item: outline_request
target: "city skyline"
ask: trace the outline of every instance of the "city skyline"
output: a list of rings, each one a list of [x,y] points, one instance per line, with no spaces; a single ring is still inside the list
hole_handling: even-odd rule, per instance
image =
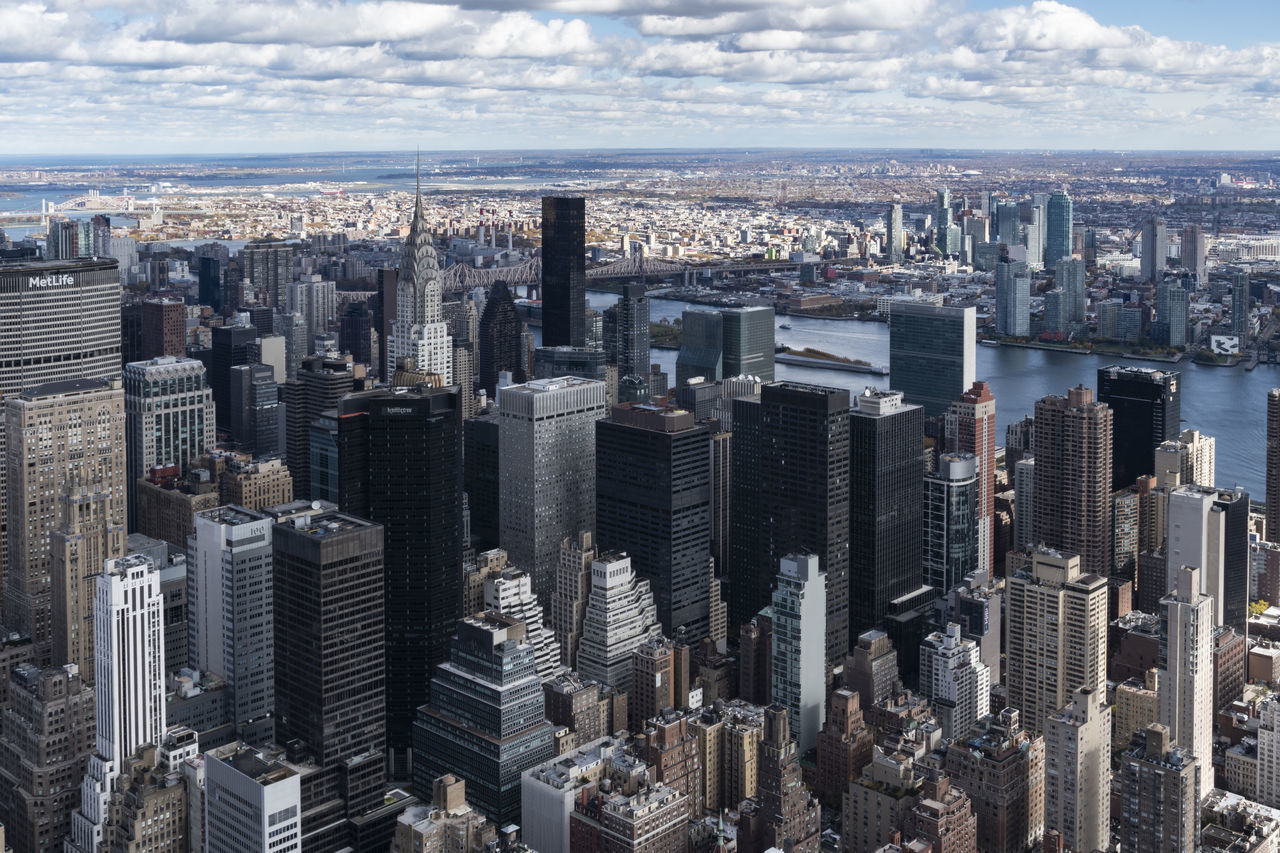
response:
[[[1275,30],[1277,11],[1261,3],[1235,3],[1234,14],[1208,16],[1194,6],[1037,0],[1028,4],[918,0],[902,3],[698,3],[543,0],[519,9],[499,0],[450,5],[377,0],[351,5],[313,0],[300,4],[255,3],[226,9],[198,4],[22,4],[7,11],[8,47],[0,55],[9,85],[0,89],[3,114],[22,117],[22,131],[6,135],[5,154],[62,151],[198,152],[340,150],[370,139],[434,149],[487,147],[503,137],[538,146],[729,146],[745,138],[751,146],[812,145],[1009,147],[1223,149],[1244,138],[1262,141],[1280,129],[1280,93],[1273,83],[1280,60],[1275,44],[1255,35]],[[51,106],[37,115],[25,114],[26,92],[37,83]],[[127,119],[133,133],[126,144],[112,131]]]

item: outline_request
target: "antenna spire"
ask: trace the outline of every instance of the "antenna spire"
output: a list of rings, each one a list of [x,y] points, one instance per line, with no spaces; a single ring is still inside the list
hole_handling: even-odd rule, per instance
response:
[[[416,165],[415,169],[416,173],[416,193],[420,195],[420,147],[418,147],[416,151]]]

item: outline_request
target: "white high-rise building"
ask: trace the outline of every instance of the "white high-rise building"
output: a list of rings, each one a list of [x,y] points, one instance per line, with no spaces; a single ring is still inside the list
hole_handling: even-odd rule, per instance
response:
[[[1070,703],[1046,721],[1044,829],[1057,829],[1062,835],[1065,849],[1084,851],[1105,850],[1110,848],[1110,775],[1112,714],[1104,692],[1085,688],[1075,692]]]
[[[425,219],[420,189],[416,197],[413,216],[403,250],[396,285],[396,315],[387,344],[386,376],[392,376],[401,357],[415,359],[417,370],[442,375],[445,386],[453,383],[451,364],[453,344],[442,311],[442,283],[438,259],[429,227]]]
[[[300,276],[298,281],[287,283],[286,288],[286,312],[300,315],[306,324],[308,348],[311,353],[315,351],[314,341],[316,337],[328,331],[331,324],[336,322],[338,311],[336,300],[336,283],[316,274],[305,274]]]
[[[583,628],[577,654],[577,671],[583,679],[596,681],[623,691],[630,690],[632,673],[632,652],[648,639],[661,638],[662,629],[648,581],[636,577],[629,557],[624,554],[600,554],[591,565],[591,590],[583,618]]]
[[[526,627],[525,640],[534,647],[537,673],[543,681],[553,678],[560,669],[560,647],[551,628],[544,622],[544,610],[533,593],[530,576],[526,572],[516,569],[508,569],[486,577],[484,582],[483,601],[484,609],[496,611],[524,622]]]
[[[104,827],[109,817],[107,805],[112,786],[125,761],[146,744],[160,744],[166,729],[164,645],[164,603],[158,570],[148,556],[133,554],[107,560],[97,579],[94,611],[95,627],[95,695],[96,747],[81,785],[81,808],[72,815],[72,836],[66,849],[93,853],[103,838]]]
[[[1162,442],[1155,450],[1155,474],[1158,486],[1173,488],[1188,485],[1195,485],[1212,488],[1215,480],[1215,462],[1216,440],[1193,429],[1182,430],[1177,439]]]
[[[210,750],[205,756],[204,829],[206,853],[294,853],[302,850],[300,777],[296,771],[284,764],[266,757],[241,742]]]
[[[1260,723],[1256,734],[1257,742],[1257,775],[1255,793],[1255,800],[1272,808],[1280,808],[1280,699],[1273,696],[1260,704],[1257,713]]]
[[[773,615],[772,646],[772,701],[788,709],[793,737],[802,755],[814,746],[825,719],[826,680],[825,674],[826,610],[826,575],[820,571],[818,556],[811,553],[783,556],[772,599]]]
[[[1034,518],[1034,498],[1035,460],[1033,456],[1025,456],[1014,465],[1014,488],[1015,496],[1013,532],[1014,536],[1013,548],[1020,550],[1034,544],[1033,522]]]
[[[1217,503],[1218,493],[1215,489],[1198,486],[1182,486],[1169,493],[1166,531],[1166,589],[1172,591],[1178,587],[1180,570],[1186,567],[1199,568],[1200,591],[1214,597],[1215,625],[1223,624],[1223,604],[1226,600],[1224,553],[1226,537],[1226,513]]]
[[[606,383],[572,377],[560,377],[498,388],[500,477],[499,538],[512,563],[525,569],[532,576],[534,592],[543,604],[550,607],[562,540],[595,528],[595,422],[607,416]]]
[[[976,641],[961,638],[961,625],[949,623],[944,632],[934,632],[925,637],[920,648],[919,686],[921,694],[932,701],[944,738],[961,737],[970,731],[979,719],[990,713],[991,669],[983,662]]]
[[[1159,722],[1168,728],[1173,745],[1185,749],[1198,759],[1197,778],[1199,802],[1214,788],[1212,763],[1214,685],[1213,636],[1215,623],[1213,598],[1201,592],[1199,569],[1186,567],[1179,569],[1174,590],[1162,599],[1162,656],[1166,663],[1158,678]]]

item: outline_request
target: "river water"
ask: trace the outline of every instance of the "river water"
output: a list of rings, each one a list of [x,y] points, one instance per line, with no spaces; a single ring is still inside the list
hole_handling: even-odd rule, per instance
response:
[[[1182,374],[1181,412],[1184,428],[1194,428],[1216,438],[1216,484],[1220,487],[1243,486],[1255,500],[1264,498],[1265,422],[1266,393],[1280,384],[1280,366],[1260,365],[1255,369],[1205,367],[1186,361],[1173,367]],[[997,401],[998,441],[1003,444],[1005,426],[1033,412],[1035,401],[1050,393],[1064,394],[1068,388],[1081,383],[1096,389],[1096,369],[1116,362],[1116,358],[1009,347],[977,347],[977,378],[989,382]],[[807,346],[879,365],[889,362],[889,334],[887,324],[798,317],[781,317],[775,322],[791,324],[792,330],[776,329],[777,340],[798,349]],[[892,378],[781,364],[776,365],[777,378],[840,387],[859,393],[868,384],[892,387]],[[651,299],[651,320],[677,319],[686,308],[706,307],[675,300]],[[676,351],[654,349],[651,357],[674,377]],[[588,292],[588,305],[599,310],[617,301],[615,293]],[[1122,364],[1169,369],[1171,364],[1123,359]]]

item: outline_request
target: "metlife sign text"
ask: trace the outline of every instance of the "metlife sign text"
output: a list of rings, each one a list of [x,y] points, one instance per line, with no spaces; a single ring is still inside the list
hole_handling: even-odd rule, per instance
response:
[[[74,282],[74,276],[69,274],[60,274],[56,275],[34,276],[28,276],[28,289],[39,289],[66,286],[71,286]]]

